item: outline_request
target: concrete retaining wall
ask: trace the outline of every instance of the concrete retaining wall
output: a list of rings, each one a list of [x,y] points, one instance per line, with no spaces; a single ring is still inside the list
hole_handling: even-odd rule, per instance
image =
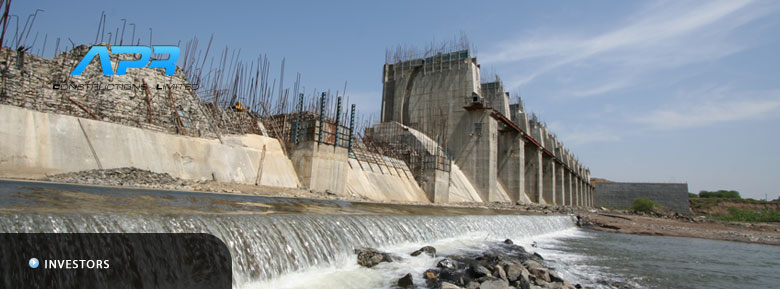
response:
[[[265,157],[263,163],[262,185],[284,187],[298,187],[299,183],[291,162],[284,154],[280,145],[276,139],[256,135],[228,136],[223,137],[224,145],[217,140],[175,135],[105,122],[63,115],[39,112],[0,104],[0,176],[36,178],[52,174],[103,168],[135,167],[160,173],[167,173],[175,177],[192,180],[203,180],[214,179],[221,182],[254,184],[257,177],[262,153],[265,145]]]
[[[410,172],[406,168],[406,174],[402,169],[390,168],[381,164],[373,164],[366,162],[361,162],[350,157],[348,160],[349,165],[347,175],[346,188],[347,194],[363,196],[369,199],[383,201],[401,201],[424,202],[430,202],[422,189],[416,182]]]
[[[324,144],[319,144],[313,141],[306,141],[293,146],[291,154],[291,158],[301,184],[310,189],[323,192],[328,191],[338,195],[344,195],[346,191],[347,174],[348,164],[348,153],[347,148]]]
[[[690,214],[688,198],[688,188],[687,184],[655,183],[597,183],[595,197],[596,206],[602,206],[617,209],[624,209],[630,207],[636,198],[643,197],[651,200],[662,205],[666,208],[679,213]]]

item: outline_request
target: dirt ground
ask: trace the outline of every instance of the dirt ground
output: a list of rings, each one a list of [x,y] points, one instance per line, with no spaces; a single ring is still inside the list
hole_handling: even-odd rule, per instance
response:
[[[749,223],[716,221],[684,216],[674,217],[641,216],[622,212],[612,212],[591,210],[580,213],[582,219],[581,223],[583,227],[608,232],[632,234],[689,237],[755,243],[774,245],[780,245],[780,223]]]

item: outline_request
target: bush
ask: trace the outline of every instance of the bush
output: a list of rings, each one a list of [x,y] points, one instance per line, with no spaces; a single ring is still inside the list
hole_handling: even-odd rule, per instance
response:
[[[654,208],[662,208],[662,206],[646,198],[637,198],[629,209],[634,210],[632,211],[646,212],[650,212],[654,210]]]
[[[712,217],[715,219],[727,221],[750,222],[780,222],[780,210],[765,209],[759,211],[749,210],[740,209],[736,207],[729,207],[729,213],[725,215],[720,215]]]
[[[698,198],[699,198],[699,195],[691,193],[688,193],[688,195],[689,199]]]
[[[741,199],[741,197],[738,191],[732,190],[728,190],[708,191],[702,190],[699,194],[700,199],[701,198],[722,198],[737,199]]]

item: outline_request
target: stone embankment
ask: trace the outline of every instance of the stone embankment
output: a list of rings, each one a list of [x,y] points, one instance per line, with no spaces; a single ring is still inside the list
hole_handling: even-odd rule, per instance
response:
[[[442,204],[432,203],[370,200],[363,196],[354,194],[350,195],[338,195],[328,191],[318,191],[300,188],[289,188],[240,184],[217,182],[212,180],[204,181],[194,181],[177,178],[165,173],[158,173],[136,168],[128,167],[113,169],[96,169],[62,174],[50,175],[39,180],[52,182],[122,187],[134,187],[148,189],[157,189],[246,195],[280,197],[352,201],[393,204],[422,205],[426,206],[445,207],[483,208],[487,209],[506,211],[518,211],[541,215],[571,215],[576,213],[577,209],[570,207],[535,204],[517,204],[496,202],[492,203],[473,202],[451,203]]]
[[[503,242],[496,244],[486,251],[461,255],[437,256],[435,247],[427,246],[423,247],[407,256],[399,256],[369,248],[356,249],[357,263],[362,266],[371,268],[381,263],[398,261],[404,258],[414,258],[422,254],[426,254],[437,259],[435,267],[428,269],[420,276],[415,276],[410,273],[391,281],[398,288],[408,289],[413,288],[460,289],[502,289],[519,288],[523,289],[540,288],[558,288],[562,289],[583,288],[578,284],[573,284],[562,278],[554,269],[544,265],[545,261],[541,255],[528,252],[521,246],[515,244],[508,239]],[[628,284],[611,284],[616,288],[633,288]]]
[[[98,169],[52,175],[40,180],[59,183],[82,184],[105,186],[186,191],[192,191],[216,193],[297,198],[306,198],[332,200],[367,201],[363,196],[338,196],[327,191],[323,192],[294,188],[259,186],[217,182],[212,180],[204,181],[194,181],[177,178],[165,173],[158,173],[131,167],[112,169]]]
[[[578,224],[586,228],[608,232],[631,234],[687,237],[776,245],[780,245],[780,224],[774,223],[758,223],[730,222],[711,220],[703,216],[696,217],[671,213],[656,212],[646,213],[640,213],[628,211],[612,211],[604,209],[581,212],[578,216]]]

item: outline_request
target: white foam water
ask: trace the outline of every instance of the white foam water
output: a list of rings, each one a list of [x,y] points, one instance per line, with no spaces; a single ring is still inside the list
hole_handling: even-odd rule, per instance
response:
[[[522,216],[512,215],[490,216],[379,216],[357,215],[202,215],[180,216],[144,215],[82,215],[76,214],[47,216],[28,214],[0,216],[0,232],[163,232],[210,233],[223,240],[232,252],[235,288],[389,288],[395,280],[408,273],[418,278],[425,270],[434,266],[437,259],[424,256],[406,258],[402,261],[381,264],[372,268],[363,268],[356,264],[355,248],[372,247],[405,256],[422,246],[433,245],[443,255],[454,254],[468,250],[484,250],[491,243],[509,238],[528,247],[535,238],[573,228],[574,224],[570,216]],[[422,279],[414,279],[422,285]]]

